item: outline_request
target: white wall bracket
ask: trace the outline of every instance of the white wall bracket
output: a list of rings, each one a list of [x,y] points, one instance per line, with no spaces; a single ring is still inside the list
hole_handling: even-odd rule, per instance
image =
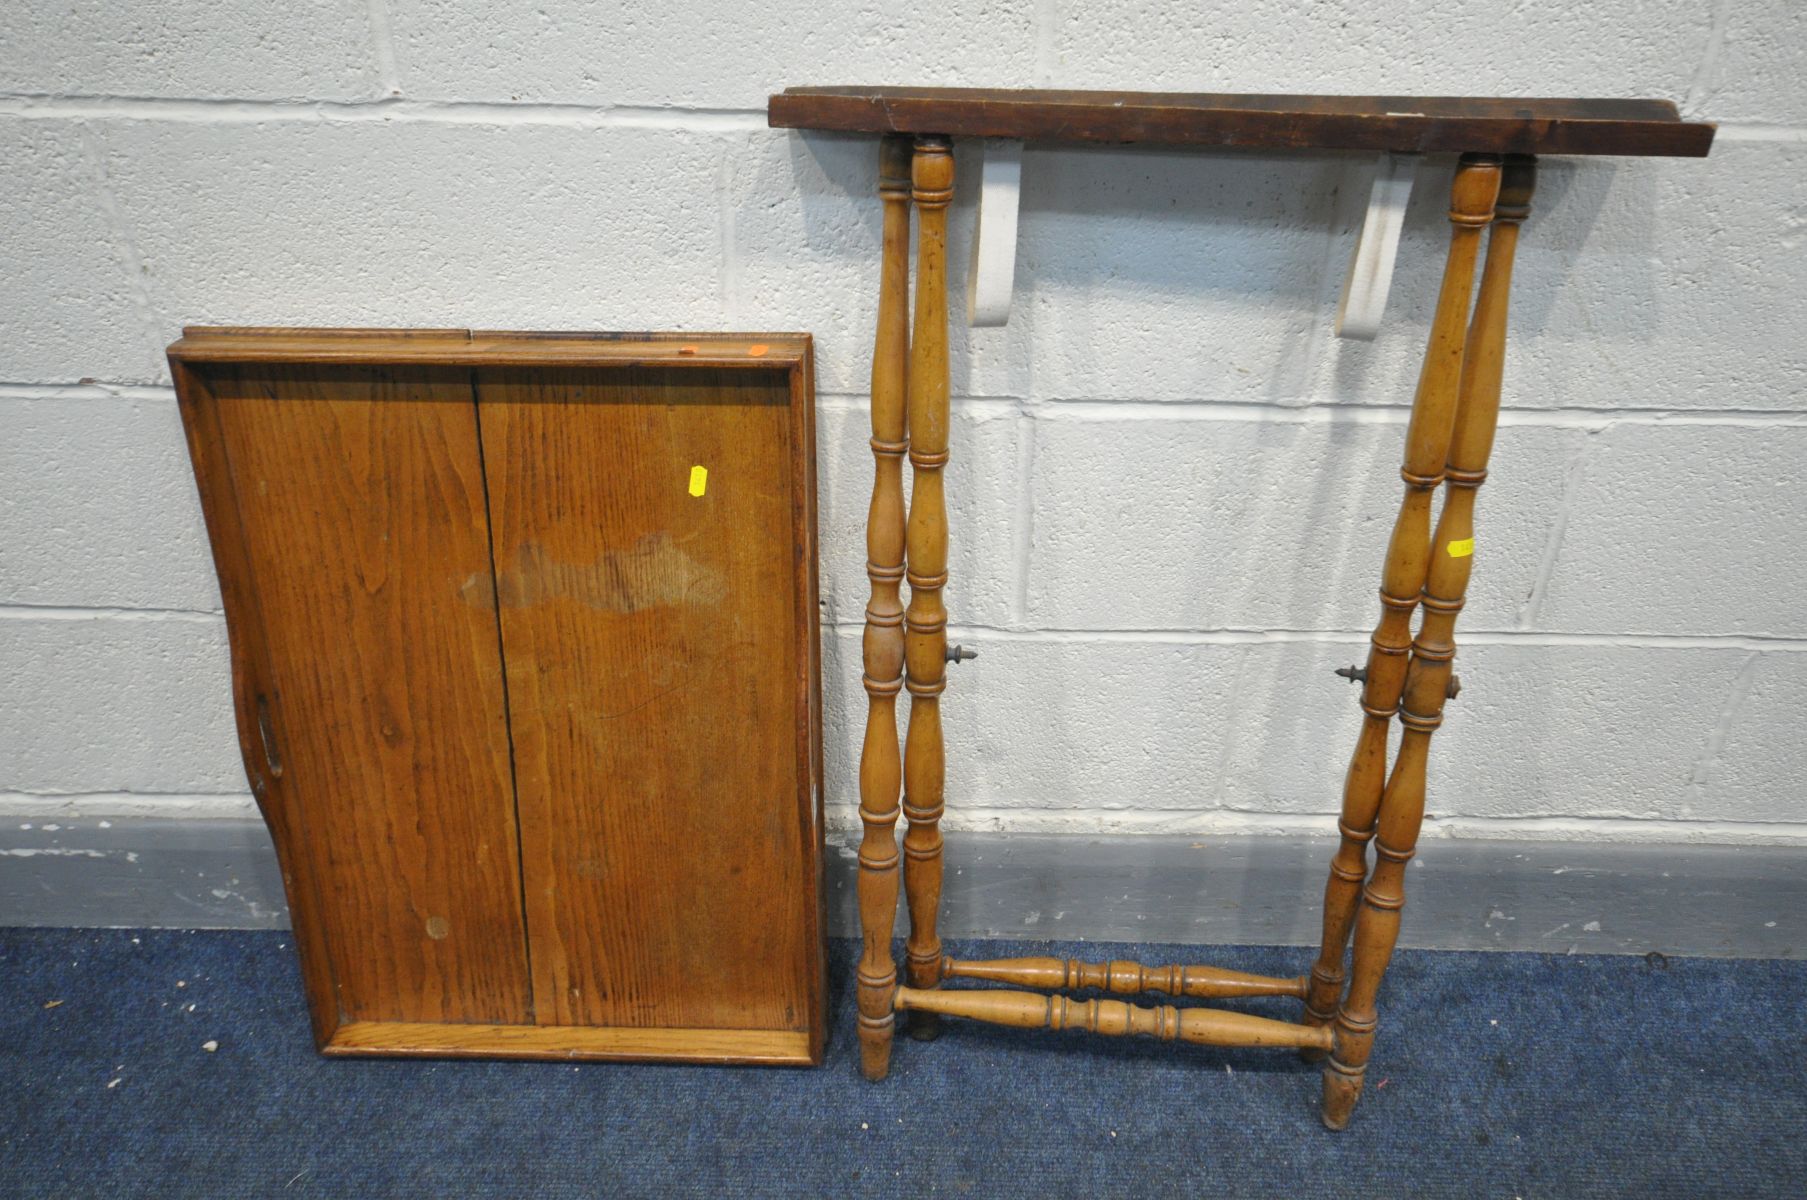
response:
[[[1334,328],[1336,336],[1371,341],[1377,333],[1389,293],[1400,238],[1420,156],[1416,153],[1385,153],[1379,157],[1363,224],[1353,253],[1338,308]]]
[[[972,245],[967,288],[967,324],[972,327],[1000,327],[1007,323],[1014,283],[1018,218],[1021,188],[1022,141],[987,139],[982,146],[980,197]]]

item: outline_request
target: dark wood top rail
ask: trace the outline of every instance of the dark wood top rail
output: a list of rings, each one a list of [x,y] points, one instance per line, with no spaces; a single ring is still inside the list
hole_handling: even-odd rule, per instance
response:
[[[1164,93],[1003,89],[870,87],[791,87],[768,99],[770,127],[875,133],[918,133],[1054,141],[1345,150],[1705,157],[1717,126],[1682,120],[1673,102],[1647,99],[1548,99]]]

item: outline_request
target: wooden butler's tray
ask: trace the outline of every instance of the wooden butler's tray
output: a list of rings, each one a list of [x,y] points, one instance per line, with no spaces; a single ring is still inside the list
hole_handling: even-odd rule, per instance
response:
[[[807,335],[596,335],[191,328],[169,353],[223,593],[244,766],[280,855],[317,1042],[324,1053],[817,1063],[825,1027],[811,345]]]

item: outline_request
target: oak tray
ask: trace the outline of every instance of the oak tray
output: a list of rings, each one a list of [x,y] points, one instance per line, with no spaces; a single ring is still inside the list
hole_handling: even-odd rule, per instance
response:
[[[191,328],[168,350],[225,603],[239,737],[246,773],[279,852],[318,1047],[326,1054],[819,1063],[825,1041],[812,352],[807,335],[521,334],[487,332]]]

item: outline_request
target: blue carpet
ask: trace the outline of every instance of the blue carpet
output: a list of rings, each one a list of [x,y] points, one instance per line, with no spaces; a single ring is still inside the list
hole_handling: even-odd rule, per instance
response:
[[[1806,962],[1401,952],[1388,978],[1382,1029],[1363,1102],[1349,1132],[1329,1134],[1317,1122],[1318,1073],[1284,1051],[1230,1051],[952,1023],[936,1044],[898,1040],[891,1079],[873,1086],[856,1077],[848,942],[832,944],[834,1029],[822,1070],[323,1060],[312,1051],[291,940],[282,933],[0,929],[0,1194],[7,1197],[810,1196],[1800,1196],[1807,1190]],[[1272,948],[1057,945],[1055,951],[1295,973],[1306,953]],[[988,942],[955,947],[973,957],[1043,951],[1046,945]],[[1281,1001],[1250,1001],[1250,1011],[1288,1013]]]

